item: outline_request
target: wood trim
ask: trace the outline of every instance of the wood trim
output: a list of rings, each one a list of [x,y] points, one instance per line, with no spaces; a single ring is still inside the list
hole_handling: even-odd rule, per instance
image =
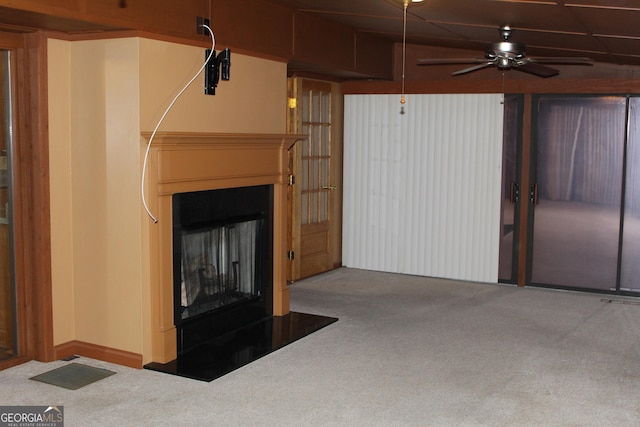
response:
[[[582,93],[590,94],[640,93],[640,83],[633,79],[543,79],[538,78],[506,81],[504,83],[501,79],[481,80],[457,80],[454,78],[447,80],[417,81],[407,81],[405,87],[405,94],[438,94],[461,93]],[[401,82],[397,81],[372,82],[368,81],[352,81],[343,83],[343,94],[397,94],[401,92]]]
[[[104,361],[137,369],[141,369],[143,365],[143,356],[139,354],[103,346],[75,340],[55,346],[54,352],[56,360],[75,355],[81,356]]]
[[[334,269],[342,265],[342,239],[343,217],[344,163],[344,98],[341,84],[332,84],[332,104],[331,108],[332,120],[331,130],[332,134],[332,147],[331,172],[333,175],[331,178],[332,185],[336,186],[337,190],[333,192],[333,211],[331,214],[331,228],[330,230],[332,242],[332,261]]]
[[[95,33],[66,33],[54,31],[47,31],[43,33],[49,38],[73,42],[78,41],[115,39],[124,38],[141,38],[198,47],[207,48],[211,48],[211,41],[209,37],[204,37],[200,40],[150,32],[139,30],[123,30],[119,31],[114,31]],[[286,63],[288,59],[284,57],[253,51],[249,49],[236,48],[233,45],[224,47],[230,47],[234,53],[257,58]]]
[[[290,185],[288,188],[288,204],[287,209],[288,223],[287,238],[288,250],[292,252],[294,256],[287,261],[287,280],[291,283],[300,278],[300,257],[295,257],[295,253],[300,254],[300,231],[301,218],[300,201],[301,194],[300,185]],[[301,167],[301,148],[300,144],[295,144],[290,151],[289,156],[289,171],[294,178],[300,175]],[[295,99],[297,103],[302,102],[303,85],[304,79],[300,77],[294,77],[289,79],[289,97]],[[302,131],[301,118],[298,105],[296,108],[290,108],[288,116],[288,131],[293,134]]]
[[[53,319],[52,308],[49,194],[48,121],[47,106],[47,40],[41,32],[21,35],[19,41],[15,35],[0,34],[0,45],[12,51],[12,73],[14,140],[12,145],[13,179],[12,185],[15,190],[12,203],[13,213],[14,266],[16,290],[17,356],[0,364],[0,370],[33,359],[44,361],[53,361]]]
[[[0,32],[0,46],[4,49],[20,49],[23,47],[24,41],[22,34]]]
[[[210,38],[203,38],[200,40],[155,33],[139,30],[120,30],[114,31],[91,33],[67,33],[55,31],[45,31],[47,37],[61,40],[70,41],[104,40],[107,39],[132,38],[136,37],[152,39],[186,45],[190,45],[208,48],[212,45]]]
[[[0,371],[16,366],[29,361],[29,359],[25,357],[20,356],[16,356],[9,359],[0,361]]]
[[[23,57],[18,62],[24,62],[24,73],[18,73],[18,105],[17,110],[18,122],[15,145],[16,169],[14,187],[21,189],[14,203],[16,240],[16,280],[23,289],[23,294],[18,293],[18,310],[22,312],[20,328],[24,330],[23,342],[26,347],[20,349],[24,356],[42,361],[54,360],[50,229],[48,123],[47,38],[41,33],[26,34],[24,40],[25,45]]]

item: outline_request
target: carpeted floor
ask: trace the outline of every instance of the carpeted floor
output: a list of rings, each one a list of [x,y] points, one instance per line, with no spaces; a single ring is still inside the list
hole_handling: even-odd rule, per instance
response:
[[[214,381],[207,383],[146,370],[136,370],[83,358],[75,361],[111,370],[119,373],[74,391],[29,380],[33,376],[70,362],[32,362],[0,372],[0,402],[4,405],[64,405],[65,426],[211,425],[236,426],[638,426],[640,417],[640,305],[611,302],[636,301],[581,293],[451,281],[347,269],[341,269],[295,283],[291,289],[292,310],[337,317],[340,321]]]

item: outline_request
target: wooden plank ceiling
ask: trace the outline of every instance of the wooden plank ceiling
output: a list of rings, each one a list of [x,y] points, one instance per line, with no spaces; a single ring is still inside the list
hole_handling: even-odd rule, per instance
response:
[[[507,25],[514,29],[511,41],[526,43],[528,56],[565,56],[588,57],[600,62],[619,64],[640,65],[640,0],[572,0],[560,1],[538,0],[425,0],[419,3],[410,3],[408,7],[407,42],[411,44],[435,46],[457,49],[478,50],[480,58],[487,43],[500,41],[499,27]],[[271,0],[302,12],[317,15],[364,32],[387,38],[397,42],[402,41],[403,23],[403,0]]]

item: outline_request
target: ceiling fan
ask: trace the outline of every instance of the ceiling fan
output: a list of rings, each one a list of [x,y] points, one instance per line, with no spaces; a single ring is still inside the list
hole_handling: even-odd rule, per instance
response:
[[[573,65],[593,65],[593,59],[582,57],[526,57],[526,44],[510,41],[512,30],[509,26],[503,26],[499,30],[502,41],[490,43],[485,47],[485,58],[451,58],[419,59],[416,64],[421,65],[473,64],[477,64],[470,67],[452,73],[453,76],[459,75],[494,66],[503,71],[513,69],[546,78],[558,75],[560,71],[542,64]]]

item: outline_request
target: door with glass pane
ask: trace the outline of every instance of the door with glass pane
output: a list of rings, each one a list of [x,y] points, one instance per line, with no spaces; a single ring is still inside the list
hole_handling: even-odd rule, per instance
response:
[[[621,204],[626,125],[626,97],[568,97],[541,96],[534,98],[534,174],[531,185],[526,194],[533,209],[530,260],[529,282],[534,284],[616,291],[621,217]]]
[[[0,50],[0,180],[0,361],[9,358],[16,354],[15,298],[12,263],[12,239],[11,202],[11,110],[9,52]]]
[[[341,154],[338,121],[339,114],[334,84],[327,82],[295,78],[290,82],[293,98],[297,100],[291,114],[290,129],[292,133],[307,135],[307,139],[296,142],[292,154],[293,184],[291,194],[291,259],[292,267],[288,279],[295,280],[333,269],[339,256],[341,196]]]

